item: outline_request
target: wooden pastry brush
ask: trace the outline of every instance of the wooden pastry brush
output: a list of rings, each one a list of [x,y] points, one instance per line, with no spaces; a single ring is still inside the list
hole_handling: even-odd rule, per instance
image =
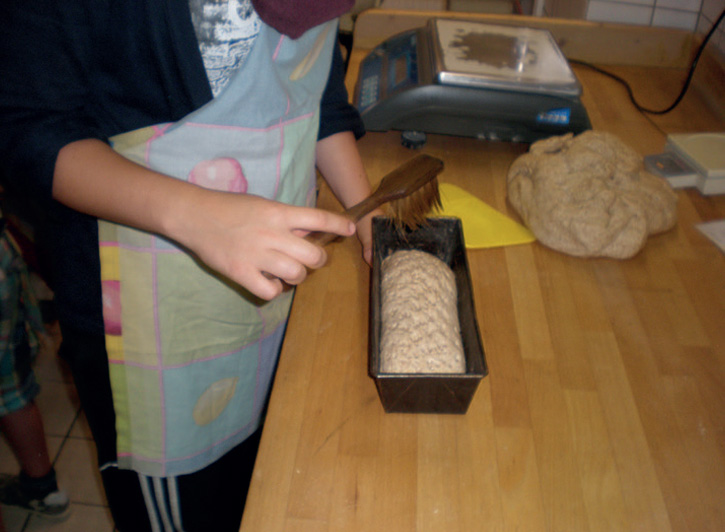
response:
[[[389,203],[392,218],[396,226],[400,228],[407,227],[413,229],[425,222],[426,216],[433,207],[441,207],[441,202],[438,188],[437,175],[445,168],[442,160],[431,156],[422,154],[416,156],[386,175],[372,194],[366,199],[346,210],[343,214],[348,217],[356,223],[363,217],[377,208]],[[321,245],[325,245],[338,237],[333,233],[316,232],[309,234],[306,238],[310,241]]]

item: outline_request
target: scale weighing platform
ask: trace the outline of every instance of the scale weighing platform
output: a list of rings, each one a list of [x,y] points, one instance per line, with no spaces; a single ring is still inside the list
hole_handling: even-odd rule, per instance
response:
[[[448,19],[431,19],[426,26],[393,36],[377,47],[362,61],[354,100],[367,129],[371,131],[401,130],[404,145],[417,147],[425,143],[425,132],[516,142],[533,142],[539,139],[570,132],[579,133],[591,127],[587,112],[580,102],[581,86],[550,32],[545,30]]]

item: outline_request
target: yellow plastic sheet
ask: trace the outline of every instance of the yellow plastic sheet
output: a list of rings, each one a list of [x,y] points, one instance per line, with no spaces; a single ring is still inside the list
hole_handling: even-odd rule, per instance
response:
[[[456,217],[460,218],[462,222],[464,237],[467,248],[486,248],[529,243],[537,240],[529,229],[502,214],[466,191],[454,185],[442,182],[439,186],[442,204],[442,208],[436,211],[436,215]]]

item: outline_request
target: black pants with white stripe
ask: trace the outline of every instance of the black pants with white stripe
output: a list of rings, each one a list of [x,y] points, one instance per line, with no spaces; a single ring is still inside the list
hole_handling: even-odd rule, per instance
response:
[[[103,335],[90,335],[71,330],[62,329],[61,356],[68,361],[79,397],[95,440],[105,492],[118,532],[238,532],[257,451],[261,429],[210,466],[191,474],[165,478],[147,477],[130,470],[121,470],[114,466],[116,458],[116,443],[115,420],[104,340]]]
[[[102,471],[102,477],[117,528],[120,532],[199,532],[235,532],[239,531],[248,486],[251,476],[260,430],[244,442],[213,464],[198,472],[177,477],[161,479],[142,476],[132,471],[107,468]]]

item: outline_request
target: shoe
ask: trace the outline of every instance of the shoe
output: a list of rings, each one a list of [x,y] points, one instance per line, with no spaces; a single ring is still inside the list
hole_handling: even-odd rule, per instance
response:
[[[48,493],[39,495],[31,493],[27,488],[23,486],[20,477],[6,474],[0,476],[0,503],[7,505],[21,507],[26,509],[41,517],[49,518],[55,520],[65,520],[70,514],[70,505],[68,496],[64,491],[56,489]]]

